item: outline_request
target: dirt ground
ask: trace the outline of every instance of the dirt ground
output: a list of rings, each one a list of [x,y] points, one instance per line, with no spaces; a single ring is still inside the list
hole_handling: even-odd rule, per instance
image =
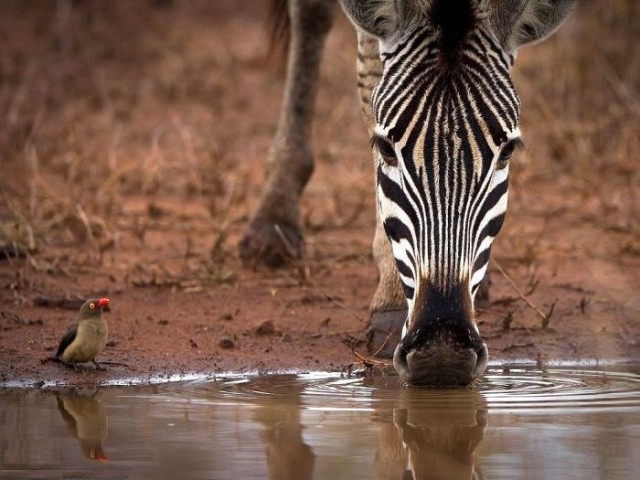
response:
[[[282,67],[267,58],[268,44],[264,26],[267,2],[218,0],[108,2],[62,0],[45,4],[5,1],[0,10],[0,245],[19,245],[21,255],[5,254],[0,259],[0,384],[13,381],[78,383],[195,373],[339,370],[357,360],[350,347],[366,353],[362,340],[378,275],[370,253],[374,221],[373,176],[367,137],[355,89],[355,34],[340,13],[331,34],[322,71],[314,134],[315,172],[302,201],[307,251],[299,264],[278,271],[242,266],[235,248],[257,200],[264,177],[264,160],[278,117],[283,81]],[[640,39],[640,2],[622,0],[603,6],[598,1],[583,5],[551,41],[521,51],[513,77],[523,101],[522,128],[528,148],[514,157],[509,213],[503,230],[493,249],[491,307],[478,313],[479,328],[489,347],[491,360],[584,361],[637,358],[640,353],[640,171],[637,164],[640,147],[640,57],[629,55]],[[40,359],[52,353],[83,299],[97,295],[111,298],[109,343],[100,360],[123,363],[98,373],[91,367],[80,373]]]

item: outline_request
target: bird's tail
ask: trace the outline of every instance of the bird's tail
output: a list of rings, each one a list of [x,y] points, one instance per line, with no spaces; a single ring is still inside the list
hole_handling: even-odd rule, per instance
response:
[[[53,362],[60,363],[64,363],[60,357],[58,356],[48,356],[50,357],[46,357],[41,360],[41,363]]]

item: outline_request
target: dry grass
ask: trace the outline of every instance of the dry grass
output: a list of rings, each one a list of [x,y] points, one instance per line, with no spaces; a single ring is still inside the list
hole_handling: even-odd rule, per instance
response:
[[[202,51],[187,51],[197,39],[198,31],[190,32],[188,10],[181,8],[175,23],[171,23],[174,12],[155,7],[149,1],[116,6],[110,2],[87,2],[59,1],[34,10],[18,3],[3,3],[3,29],[8,37],[1,50],[3,86],[0,98],[0,115],[6,119],[6,127],[0,135],[0,149],[6,174],[0,180],[2,240],[26,244],[30,251],[59,247],[73,247],[97,256],[129,235],[143,241],[147,230],[162,228],[159,219],[179,220],[182,203],[192,200],[205,206],[206,225],[214,223],[218,232],[224,231],[231,205],[243,194],[236,178],[226,179],[224,131],[216,128],[216,100],[227,85],[217,85],[218,79],[206,74],[205,67],[216,69],[215,62],[227,62],[234,68],[260,58],[257,50],[252,58],[205,58]],[[159,209],[153,199],[176,200],[176,208]],[[141,196],[152,199],[148,205],[138,205]],[[148,20],[147,28],[141,30],[139,20]],[[19,25],[14,21],[17,16],[25,16]],[[197,8],[207,10],[206,4]]]
[[[203,273],[202,262],[190,262],[194,250],[212,244],[215,263],[233,254],[237,235],[255,203],[261,179],[261,164],[277,119],[282,78],[264,67],[263,1],[236,7],[234,2],[177,1],[167,9],[148,1],[118,2],[60,0],[33,8],[22,2],[3,2],[0,8],[0,79],[0,114],[4,127],[0,132],[0,243],[17,242],[32,252],[64,247],[80,252],[68,261],[114,259],[123,244],[138,242],[179,227],[181,238],[173,276],[184,263]],[[522,51],[514,75],[523,103],[522,128],[530,142],[514,167],[518,191],[513,208],[521,214],[542,217],[560,215],[566,223],[586,222],[618,234],[620,254],[640,255],[640,170],[635,159],[640,148],[640,110],[639,105],[640,57],[634,53],[640,38],[640,3],[634,0],[618,0],[609,2],[582,2],[572,20],[549,42]],[[354,88],[354,33],[342,19],[330,39],[328,55],[335,58],[324,66],[314,138],[319,171],[304,200],[305,221],[310,230],[348,226],[360,221],[370,226],[373,198],[365,195],[372,183],[365,133]],[[545,229],[539,228],[509,252],[532,266]],[[541,185],[553,183],[556,194],[542,202],[534,201]],[[142,267],[134,263],[127,266],[130,273]],[[334,183],[335,171],[346,181]]]
[[[551,40],[522,52],[515,73],[515,80],[522,97],[523,108],[522,129],[531,140],[524,155],[525,173],[522,183],[532,185],[548,182],[556,183],[561,196],[551,212],[545,202],[538,203],[550,215],[557,213],[565,216],[570,223],[576,214],[580,220],[596,224],[600,227],[615,230],[631,238],[638,238],[640,231],[639,199],[640,173],[636,159],[640,143],[640,59],[634,52],[640,39],[640,4],[632,0],[619,0],[608,2],[585,1],[580,3],[573,17]]]

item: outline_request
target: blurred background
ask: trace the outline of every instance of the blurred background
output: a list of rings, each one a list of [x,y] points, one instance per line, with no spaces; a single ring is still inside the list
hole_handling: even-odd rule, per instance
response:
[[[235,245],[257,201],[264,178],[263,162],[278,118],[284,78],[282,64],[268,56],[267,1],[143,0],[124,2],[89,0],[34,2],[3,0],[0,7],[0,245],[19,245],[33,274],[68,275],[90,263],[104,267],[100,274],[127,285],[135,274],[155,273],[190,279],[212,275],[216,281],[229,281],[240,267]],[[493,250],[496,259],[513,273],[520,284],[535,288],[541,275],[552,278],[562,270],[564,278],[545,282],[549,289],[568,284],[582,296],[580,310],[603,288],[617,288],[600,308],[608,312],[613,301],[632,319],[640,309],[635,289],[640,251],[640,102],[638,95],[640,84],[640,2],[635,0],[581,1],[569,21],[547,42],[521,49],[512,75],[523,102],[521,123],[527,149],[514,156],[510,208],[503,232]],[[321,74],[314,129],[315,172],[302,201],[308,261],[328,262],[349,256],[365,259],[350,267],[363,269],[370,292],[376,284],[369,251],[374,223],[373,175],[365,126],[361,118],[355,84],[355,34],[340,11],[330,35]],[[542,304],[548,308],[560,294],[539,289]],[[15,291],[30,288],[25,276],[5,284]],[[366,310],[366,293],[358,306]]]
[[[268,1],[139,0],[125,3],[92,0],[28,2],[4,0],[0,6],[0,142],[0,242],[17,241],[33,251],[66,244],[79,248],[103,249],[137,228],[145,228],[132,219],[142,205],[150,209],[162,199],[197,199],[204,220],[221,218],[231,227],[242,224],[256,199],[263,176],[262,163],[277,121],[284,72],[267,59],[268,44],[265,26]],[[521,50],[513,76],[523,102],[522,127],[528,148],[517,158],[514,175],[517,189],[537,197],[535,203],[515,208],[541,208],[548,215],[565,215],[628,235],[621,248],[639,253],[639,170],[637,166],[640,137],[639,79],[640,4],[634,0],[582,1],[570,21],[548,42]],[[367,140],[355,93],[354,33],[340,13],[326,50],[314,132],[318,171],[305,198],[305,220],[311,229],[335,221],[335,215],[351,217],[350,205],[373,207]]]

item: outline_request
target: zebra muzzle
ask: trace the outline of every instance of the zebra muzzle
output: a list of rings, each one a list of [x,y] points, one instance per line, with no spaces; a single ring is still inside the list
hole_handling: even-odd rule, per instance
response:
[[[484,342],[477,348],[461,347],[447,343],[433,343],[427,346],[407,350],[401,341],[394,353],[393,363],[403,382],[408,385],[413,386],[444,387],[455,387],[468,386],[480,377],[485,370],[488,360],[488,349]]]

